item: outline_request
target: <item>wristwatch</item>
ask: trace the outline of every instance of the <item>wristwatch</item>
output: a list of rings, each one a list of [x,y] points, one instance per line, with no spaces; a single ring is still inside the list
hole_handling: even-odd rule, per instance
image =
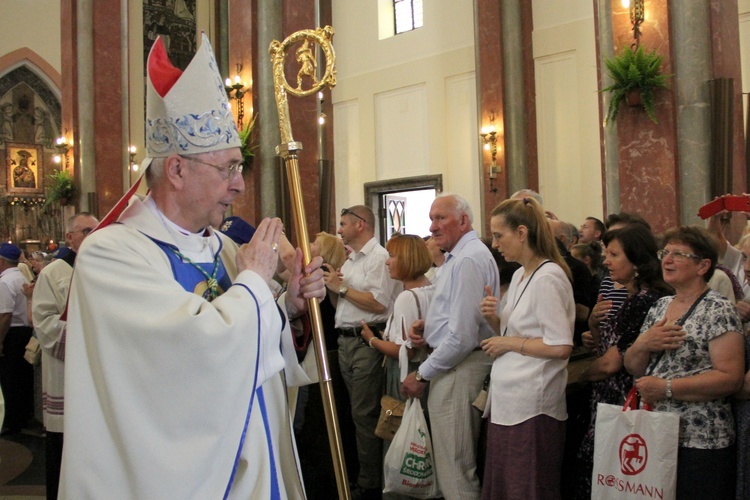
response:
[[[341,298],[345,298],[347,293],[348,293],[348,286],[344,286],[341,286],[339,292],[339,297]]]
[[[671,388],[672,383],[672,379],[667,379],[666,384],[666,397],[671,400],[673,396],[672,387]]]
[[[415,377],[417,381],[426,383],[429,380],[424,379],[418,369],[415,373]]]

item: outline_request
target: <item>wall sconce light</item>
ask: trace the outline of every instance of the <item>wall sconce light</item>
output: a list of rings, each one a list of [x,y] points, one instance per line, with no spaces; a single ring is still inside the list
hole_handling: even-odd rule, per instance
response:
[[[63,164],[63,157],[64,159],[64,165],[67,169],[69,163],[67,154],[70,148],[70,145],[67,140],[65,136],[61,136],[56,139],[55,144],[58,154],[54,155],[53,160],[56,164]]]
[[[240,75],[242,71],[243,65],[237,62],[236,69],[236,73],[233,80],[228,77],[225,81],[225,90],[229,99],[233,99],[236,100],[237,106],[237,123],[238,129],[242,130],[244,117],[244,106],[243,95],[248,91],[247,84],[242,82]]]
[[[498,149],[497,142],[497,131],[494,124],[495,115],[491,112],[490,117],[490,125],[481,129],[480,136],[483,142],[483,146],[484,150],[489,151],[491,155],[491,162],[488,168],[488,177],[490,180],[490,190],[493,194],[498,191],[494,184],[494,181],[500,171],[500,167],[498,166],[496,161]]]
[[[139,165],[135,162],[135,158],[137,149],[136,146],[132,145],[130,146],[129,147],[129,161],[130,167],[132,171],[137,172],[139,168]]]
[[[625,1],[623,0],[623,7],[628,8],[629,10],[630,19],[636,48],[639,46],[641,34],[640,25],[645,21],[645,11],[644,0],[628,0],[627,5],[625,5]]]

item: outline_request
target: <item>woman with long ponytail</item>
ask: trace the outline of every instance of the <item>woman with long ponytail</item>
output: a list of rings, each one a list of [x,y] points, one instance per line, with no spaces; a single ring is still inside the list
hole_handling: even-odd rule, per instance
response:
[[[575,308],[569,270],[558,250],[553,235],[541,206],[532,197],[521,200],[506,200],[493,210],[490,224],[494,247],[502,253],[506,260],[517,262],[522,266],[514,275],[507,293],[508,299],[503,310],[498,312],[496,297],[487,296],[481,304],[482,313],[499,334],[482,342],[482,350],[494,358],[487,410],[490,419],[487,455],[482,498],[560,498],[560,476],[565,438],[567,363],[573,347],[573,332]]]

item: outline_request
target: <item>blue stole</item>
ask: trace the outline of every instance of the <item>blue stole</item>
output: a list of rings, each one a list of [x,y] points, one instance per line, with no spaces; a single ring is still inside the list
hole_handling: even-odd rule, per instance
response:
[[[208,300],[209,291],[207,282],[204,274],[194,267],[194,265],[184,261],[173,251],[178,249],[173,245],[151,238],[154,242],[166,255],[170,263],[175,280],[187,291],[198,295]],[[218,295],[223,294],[232,284],[221,259],[218,259],[217,264],[219,268],[216,275],[216,278],[219,285]],[[214,262],[207,263],[196,263],[210,276],[214,270]],[[221,244],[217,253],[221,252]]]
[[[253,293],[246,287],[242,287],[248,290],[255,302],[258,320],[258,346],[256,358],[256,368],[253,383],[253,388],[239,445],[236,454],[233,468],[223,498],[227,499],[234,481],[245,439],[248,425],[256,394],[264,425],[269,453],[271,473],[271,500],[281,499],[270,426],[262,387],[257,387],[257,367],[259,362],[261,333],[260,328],[260,310],[258,302]],[[176,246],[149,237],[166,255],[170,263],[175,280],[187,291],[208,299],[208,288],[205,275],[188,262],[184,262],[173,250]],[[219,287],[219,295],[223,294],[232,284],[220,257],[216,262],[219,267],[216,276]],[[195,263],[203,268],[210,276],[214,270],[214,263]],[[222,248],[221,239],[219,239],[220,246],[216,254],[220,253]]]

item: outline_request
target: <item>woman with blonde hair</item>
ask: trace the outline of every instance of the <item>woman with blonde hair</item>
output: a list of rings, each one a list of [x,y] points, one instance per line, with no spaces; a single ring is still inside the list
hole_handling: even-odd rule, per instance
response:
[[[319,384],[311,384],[300,389],[294,424],[303,477],[307,492],[314,491],[323,497],[336,493],[336,483],[326,433],[321,431],[325,426],[324,410]],[[331,294],[330,289],[325,298],[320,301],[320,307],[332,387],[336,398],[336,408],[344,453],[346,457],[356,456],[356,442],[351,412],[351,404],[340,369],[338,358],[338,338],[335,331],[335,309],[331,302]],[[319,232],[310,246],[312,257],[320,256],[324,262],[323,266],[326,281],[330,275],[338,272],[347,258],[342,240],[335,235],[325,232]],[[356,477],[356,460],[347,462],[347,474]]]
[[[413,349],[408,334],[410,326],[418,319],[423,319],[434,294],[435,286],[424,275],[432,267],[432,258],[423,239],[415,235],[404,235],[397,233],[385,244],[390,257],[385,261],[391,278],[402,282],[404,289],[397,297],[394,303],[393,312],[387,322],[382,339],[376,335],[363,321],[361,336],[365,343],[384,354],[385,374],[385,394],[401,401],[406,399],[401,393],[401,385],[407,374],[417,369],[419,365],[427,356],[426,349]],[[407,497],[389,493],[382,497],[391,500]],[[383,447],[383,457],[387,453],[390,443],[386,440]],[[427,390],[421,397],[423,408],[426,408]]]
[[[423,238],[415,235],[404,235],[396,233],[385,245],[390,257],[386,261],[391,278],[403,282],[404,290],[397,297],[394,303],[393,312],[386,325],[381,339],[363,322],[362,338],[371,347],[383,353],[386,357],[386,394],[398,399],[405,400],[401,393],[401,382],[409,372],[416,370],[416,366],[426,358],[426,353],[412,349],[408,334],[410,326],[418,319],[423,319],[435,290],[435,286],[424,276],[432,264],[432,259]]]
[[[319,232],[310,246],[312,257],[319,256],[323,259],[323,267],[326,280],[331,273],[337,273],[347,258],[342,240],[336,236],[326,232]],[[320,303],[322,319],[325,333],[327,350],[337,350],[334,321],[335,315],[335,308],[332,304],[331,293],[329,289],[326,298]]]
[[[572,350],[575,307],[569,269],[560,254],[542,208],[533,198],[519,200],[506,200],[492,211],[490,224],[494,247],[502,253],[506,260],[522,264],[513,276],[507,295],[507,303],[502,311],[497,310],[498,299],[489,295],[481,303],[482,315],[502,334],[482,341],[481,348],[495,359],[492,368],[486,414],[490,419],[482,499],[499,498],[560,498],[560,477],[565,439],[567,363]]]

